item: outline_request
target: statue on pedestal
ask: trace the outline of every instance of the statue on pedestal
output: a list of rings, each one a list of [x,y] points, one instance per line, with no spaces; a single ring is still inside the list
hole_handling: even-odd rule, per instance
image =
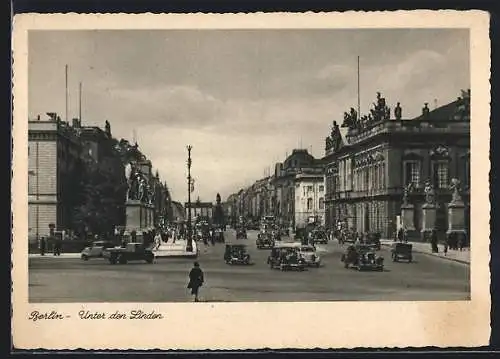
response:
[[[427,204],[435,204],[435,192],[430,179],[428,179],[427,181],[426,179],[424,190],[425,196],[425,200]]]
[[[452,198],[451,202],[454,203],[461,202],[462,200],[460,193],[460,189],[461,181],[456,178],[452,178],[451,183],[449,188],[453,191],[452,194]]]
[[[424,103],[424,107],[422,109],[422,115],[424,116],[428,116],[430,112],[430,109],[428,107],[428,103],[426,103],[428,102]]]

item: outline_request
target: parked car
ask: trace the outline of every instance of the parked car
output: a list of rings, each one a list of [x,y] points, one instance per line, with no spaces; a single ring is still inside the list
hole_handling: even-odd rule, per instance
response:
[[[110,241],[96,241],[91,244],[91,245],[84,248],[81,253],[81,259],[86,261],[92,258],[99,258],[103,257],[103,251],[106,249],[115,247],[114,243]]]
[[[103,257],[109,260],[110,264],[125,264],[130,261],[145,261],[148,263],[154,263],[154,254],[152,250],[148,245],[148,247],[141,243],[135,243],[131,242],[133,243],[129,243],[124,247],[117,247],[105,249],[103,252]]]

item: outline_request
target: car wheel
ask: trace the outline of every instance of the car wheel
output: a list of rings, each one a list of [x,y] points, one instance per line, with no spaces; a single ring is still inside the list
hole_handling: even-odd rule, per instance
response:
[[[86,255],[82,255],[81,258],[82,260],[87,261],[89,260],[89,257]]]
[[[411,263],[412,261],[412,257],[410,257],[408,261],[408,263]]]
[[[118,262],[121,264],[125,264],[127,263],[127,259],[122,255],[120,255],[119,259],[118,257]]]
[[[109,259],[110,264],[115,265],[117,263],[116,258],[113,258],[113,257]]]
[[[346,268],[347,270],[348,266],[349,266],[347,262],[344,262],[344,268]]]
[[[320,263],[318,263],[320,262],[316,263],[316,268],[319,268],[320,267]]]

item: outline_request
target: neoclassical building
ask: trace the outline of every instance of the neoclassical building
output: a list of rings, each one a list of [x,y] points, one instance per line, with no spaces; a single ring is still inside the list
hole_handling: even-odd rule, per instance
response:
[[[414,205],[414,224],[416,238],[421,227],[425,180],[430,180],[435,190],[438,205],[436,226],[439,231],[447,231],[447,205],[451,199],[450,183],[452,178],[458,178],[462,185],[462,196],[466,205],[466,230],[468,231],[470,212],[469,206],[470,166],[470,90],[462,91],[462,95],[457,100],[430,111],[426,103],[420,116],[410,119],[403,119],[399,102],[392,117],[383,98],[378,93],[377,104],[369,116],[358,117],[355,112],[345,113],[341,127],[335,121],[331,133],[326,139],[325,155],[326,207],[326,225],[333,228],[339,221],[361,232],[380,231],[385,238],[395,236],[397,217],[400,213],[404,188],[411,183],[413,187],[409,197],[410,203]]]

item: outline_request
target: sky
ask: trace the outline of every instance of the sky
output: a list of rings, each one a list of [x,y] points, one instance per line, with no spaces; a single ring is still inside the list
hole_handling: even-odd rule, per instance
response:
[[[397,102],[401,103],[404,119],[419,116],[425,101],[431,109],[455,100],[460,94],[460,90],[470,88],[469,31],[459,29],[410,29],[350,30],[336,29],[306,30],[99,30],[29,31],[28,77],[29,85],[28,106],[30,119],[53,111],[65,119],[65,66],[68,65],[68,120],[79,115],[78,87],[82,83],[82,124],[104,127],[105,121],[109,120],[114,137],[131,140],[135,137],[142,152],[152,161],[153,167],[167,183],[174,199],[184,203],[187,197],[187,144],[192,145],[192,175],[195,180],[194,198],[214,202],[217,192],[224,198],[261,178],[296,148],[308,149],[317,159],[324,156],[325,137],[330,133],[333,120],[342,123],[344,111],[357,106],[358,88],[357,66],[359,57],[359,70],[361,114],[367,114],[379,90],[392,110]]]

